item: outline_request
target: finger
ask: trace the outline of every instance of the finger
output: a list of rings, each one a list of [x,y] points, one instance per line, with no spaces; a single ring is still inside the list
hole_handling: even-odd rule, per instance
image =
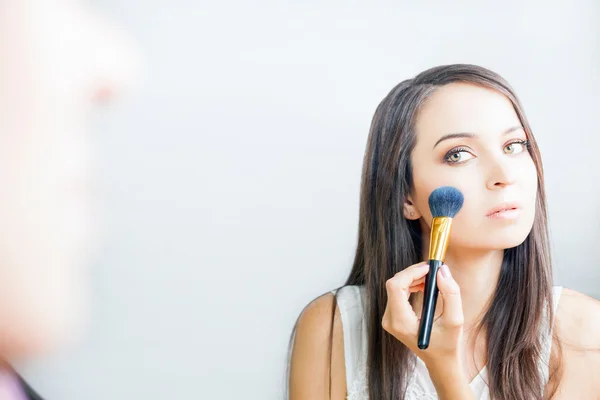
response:
[[[392,279],[401,287],[404,289],[408,289],[413,282],[418,281],[425,278],[429,270],[429,266],[427,262],[421,262],[423,263],[416,264],[406,268],[404,270],[397,273],[395,275]]]
[[[409,288],[408,287],[407,294],[425,290],[424,289],[424,284],[425,286],[424,278],[421,279],[413,282]]]
[[[413,281],[410,287],[422,284],[426,283],[425,282],[426,278],[425,276],[421,278]]]
[[[419,291],[424,291],[424,288],[425,286],[423,282],[422,284],[416,285],[411,286],[409,289],[410,293],[421,292]]]
[[[450,270],[444,263],[438,272],[437,281],[439,292],[442,296],[444,305],[442,314],[440,318],[444,326],[455,327],[462,326],[464,322],[464,317],[460,292],[460,288],[452,276]]]
[[[425,276],[429,269],[429,264],[417,264],[417,265],[409,267],[397,274],[386,282],[386,287],[388,298],[388,306],[393,305],[394,315],[398,319],[414,322],[416,323],[416,316],[408,300],[410,287],[414,280],[418,280]]]

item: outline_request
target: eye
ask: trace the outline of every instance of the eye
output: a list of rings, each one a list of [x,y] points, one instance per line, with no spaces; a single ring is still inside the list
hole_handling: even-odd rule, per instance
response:
[[[452,164],[459,164],[467,161],[475,157],[470,152],[463,148],[456,148],[458,149],[453,149],[448,152],[444,158],[445,162]]]
[[[528,149],[528,141],[518,141],[510,143],[504,147],[504,152],[507,154],[517,154],[522,152]]]

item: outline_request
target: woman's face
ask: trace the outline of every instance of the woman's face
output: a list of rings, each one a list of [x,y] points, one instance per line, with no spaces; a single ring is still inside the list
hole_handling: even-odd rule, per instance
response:
[[[422,227],[428,232],[432,218],[427,199],[432,191],[441,186],[454,186],[464,194],[464,205],[453,221],[449,250],[462,248],[469,249],[492,250],[515,247],[525,240],[534,222],[537,187],[537,172],[526,145],[526,135],[511,102],[503,95],[493,90],[466,83],[452,83],[437,89],[420,110],[416,123],[416,144],[412,156],[414,189],[405,205],[405,217],[412,219],[422,218]],[[509,211],[493,212],[500,209]]]
[[[95,101],[104,101],[126,84],[134,72],[135,58],[125,37],[74,0],[8,0],[0,2],[0,226],[0,352],[1,356],[20,355],[43,350],[66,338],[66,334],[74,331],[82,302],[83,272],[80,267],[92,238],[89,181],[90,152],[87,134],[87,118]]]

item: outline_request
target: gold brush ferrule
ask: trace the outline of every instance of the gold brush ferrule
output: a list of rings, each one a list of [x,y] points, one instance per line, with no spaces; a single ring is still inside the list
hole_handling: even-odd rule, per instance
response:
[[[449,240],[450,231],[452,223],[452,218],[444,216],[440,217],[434,217],[432,222],[429,252],[429,260],[435,260],[444,261]]]

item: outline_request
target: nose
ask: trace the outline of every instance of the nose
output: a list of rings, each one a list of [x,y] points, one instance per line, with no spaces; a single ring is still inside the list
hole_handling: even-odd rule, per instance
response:
[[[126,33],[110,23],[100,14],[96,12],[91,12],[87,15],[90,35],[87,44],[89,59],[89,73],[88,93],[93,102],[106,102],[116,97],[135,83],[139,75],[140,59],[136,46],[133,41]]]
[[[500,157],[490,162],[488,177],[486,185],[489,190],[495,190],[502,189],[515,183],[516,175],[517,172],[511,164],[509,159],[506,157]]]

